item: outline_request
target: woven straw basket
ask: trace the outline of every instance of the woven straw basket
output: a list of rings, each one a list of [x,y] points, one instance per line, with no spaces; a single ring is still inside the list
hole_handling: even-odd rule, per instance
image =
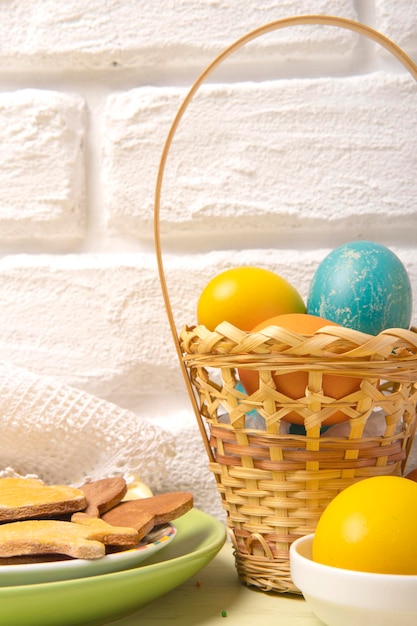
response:
[[[417,334],[413,330],[389,329],[375,336],[336,326],[328,326],[310,336],[299,335],[275,326],[258,333],[243,332],[225,321],[212,332],[204,326],[187,326],[178,334],[172,312],[164,272],[161,248],[159,218],[162,183],[169,150],[177,128],[190,101],[207,76],[233,52],[255,38],[277,29],[303,24],[330,25],[354,31],[378,43],[395,56],[417,80],[417,67],[401,49],[377,31],[356,22],[331,16],[299,16],[275,21],[252,31],[227,48],[205,69],[187,94],[174,119],[162,153],[156,187],[154,237],[160,280],[168,318],[187,388],[225,511],[233,545],[238,576],[244,584],[266,591],[299,593],[290,577],[289,546],[295,539],[313,531],[324,508],[340,491],[355,481],[377,475],[402,474],[415,432],[417,396]],[[295,400],[277,392],[272,373],[308,372],[308,382],[305,397]],[[363,381],[359,391],[337,400],[324,396],[322,384],[324,374],[359,377]],[[260,390],[248,397],[237,386],[237,368],[248,368],[259,371]],[[336,408],[345,413],[347,431],[338,437],[321,434],[321,424]],[[293,410],[303,418],[306,435],[282,433],[283,418]],[[264,420],[265,428],[248,428],[245,415],[255,409]],[[365,429],[371,417],[377,413],[383,415],[381,428],[376,435]]]

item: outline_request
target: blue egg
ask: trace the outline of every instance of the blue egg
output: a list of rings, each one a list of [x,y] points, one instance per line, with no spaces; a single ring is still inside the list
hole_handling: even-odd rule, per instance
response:
[[[325,257],[314,274],[307,300],[307,312],[334,322],[346,327],[374,335],[388,328],[409,328],[412,314],[412,292],[410,280],[406,270],[399,258],[385,246],[368,241],[354,241],[338,247]]]

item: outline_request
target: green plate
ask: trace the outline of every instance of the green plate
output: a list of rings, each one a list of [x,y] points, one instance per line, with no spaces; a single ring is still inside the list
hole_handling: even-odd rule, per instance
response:
[[[121,618],[137,611],[155,599],[172,590],[187,580],[211,561],[222,547],[226,539],[226,529],[221,522],[196,508],[174,521],[177,531],[175,540],[162,551],[151,557],[144,565],[128,570],[73,580],[0,588],[0,623],[9,626],[83,626],[98,626]]]

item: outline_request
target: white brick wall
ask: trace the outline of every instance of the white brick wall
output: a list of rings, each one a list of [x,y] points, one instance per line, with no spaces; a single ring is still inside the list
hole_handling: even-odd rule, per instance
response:
[[[362,20],[393,38],[411,57],[417,58],[417,13],[414,2],[328,0],[231,3],[225,0],[138,1],[25,0],[0,4],[0,133],[3,141],[0,156],[0,352],[5,360],[60,379],[133,409],[140,418],[149,417],[173,433],[179,445],[165,489],[192,489],[198,506],[222,517],[219,501],[181,378],[161,298],[152,243],[153,205],[156,173],[166,133],[182,98],[201,70],[222,49],[249,30],[280,17],[308,13],[327,13]],[[417,324],[416,85],[406,70],[375,45],[337,28],[304,26],[275,33],[255,41],[227,62],[199,92],[181,124],[168,160],[161,214],[166,273],[177,324],[194,323],[196,298],[209,277],[230,266],[248,262],[270,268],[285,276],[306,297],[312,273],[327,252],[344,241],[360,238],[374,239],[391,247],[407,266],[414,288],[414,320]]]
[[[0,4],[0,24],[2,39],[2,55],[7,64],[5,71],[13,72],[17,70],[53,71],[118,70],[131,67],[139,74],[148,68],[164,73],[164,67],[179,69],[179,64],[199,69],[228,44],[251,29],[273,20],[292,15],[309,13],[328,14],[335,13],[354,19],[358,16],[352,0],[315,0],[314,4],[308,0],[289,0],[233,3],[222,0],[158,0],[152,3],[145,0],[108,0],[104,3],[100,0],[71,0],[65,3],[58,0],[24,0],[20,2],[6,2]],[[255,59],[263,60],[267,51],[277,58],[294,54],[300,59],[299,43],[305,43],[305,34],[299,30],[293,35],[284,35],[285,47],[267,40],[261,41],[255,46]],[[329,31],[318,44],[308,43],[309,50],[319,57],[346,52],[346,35]]]
[[[415,85],[408,75],[392,76],[385,71],[355,77],[299,79],[208,86],[197,95],[175,139],[164,185],[164,211],[161,216],[164,231],[172,236],[198,228],[201,233],[219,234],[232,229],[236,236],[246,232],[266,233],[288,231],[297,244],[299,226],[309,226],[309,235],[331,223],[331,233],[346,229],[353,220],[358,234],[365,232],[378,220],[393,230],[411,228],[415,220],[415,207],[412,200],[415,189],[413,155],[417,154],[417,137],[415,133]],[[105,115],[106,135],[104,139],[104,192],[110,227],[122,235],[152,236],[151,215],[156,174],[163,142],[174,114],[185,94],[185,90],[156,87],[130,91],[110,97]]]
[[[2,139],[2,150],[0,154],[1,185],[0,190],[0,230],[3,241],[14,241],[20,238],[61,240],[65,245],[72,240],[81,240],[86,236],[85,159],[84,147],[86,130],[85,102],[78,94],[34,89],[21,89],[16,91],[0,94],[0,135]]]
[[[417,20],[417,6],[415,2],[410,2],[407,0],[398,0],[393,7],[391,0],[379,0],[375,2],[375,17],[377,28],[387,36],[393,40],[400,46],[407,51],[407,53],[415,59],[417,51],[417,40],[415,31],[415,27]]]

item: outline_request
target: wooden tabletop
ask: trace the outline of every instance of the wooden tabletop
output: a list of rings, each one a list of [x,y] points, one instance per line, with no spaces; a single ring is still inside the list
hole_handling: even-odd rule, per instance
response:
[[[284,594],[266,593],[250,589],[240,583],[236,573],[231,544],[227,542],[214,560],[196,575],[174,590],[153,602],[137,613],[109,625],[114,626],[197,626],[283,626],[323,626],[322,622],[315,618],[301,596]]]

